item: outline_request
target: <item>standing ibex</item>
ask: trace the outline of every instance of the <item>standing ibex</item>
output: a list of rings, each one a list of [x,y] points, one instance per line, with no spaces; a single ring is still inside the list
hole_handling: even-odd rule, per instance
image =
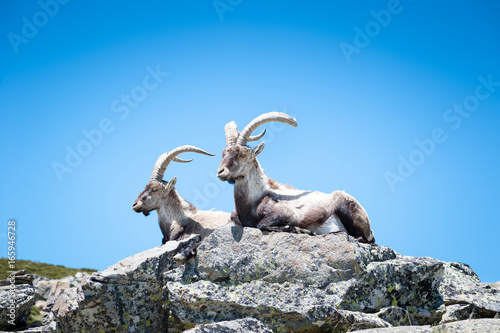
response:
[[[175,240],[181,240],[195,234],[199,234],[203,239],[207,236],[216,228],[230,222],[230,214],[225,212],[215,211],[203,211],[199,210],[180,196],[174,187],[177,180],[175,176],[170,182],[163,181],[162,179],[167,167],[171,161],[181,162],[186,163],[192,160],[183,160],[175,157],[184,152],[194,152],[211,156],[213,155],[197,147],[185,145],[163,154],[158,159],[154,167],[150,181],[146,186],[145,190],[140,194],[133,204],[133,210],[146,216],[153,210],[157,210],[160,228],[163,234],[162,244],[168,241]],[[195,246],[183,252],[174,259],[181,260],[186,259],[197,246]]]
[[[281,122],[296,127],[297,121],[284,113],[270,112],[254,119],[239,133],[234,122],[229,123],[225,126],[226,146],[222,153],[223,159],[218,170],[218,177],[223,181],[227,181],[234,184],[235,211],[231,217],[239,220],[243,226],[254,227],[269,231],[287,231],[296,232],[300,229],[305,229],[312,233],[321,234],[344,231],[361,242],[374,244],[375,240],[370,227],[370,221],[365,211],[359,203],[351,196],[342,191],[336,191],[330,194],[298,190],[286,185],[280,184],[267,177],[256,158],[265,146],[263,141],[253,149],[246,145],[251,133],[261,125],[273,121]]]

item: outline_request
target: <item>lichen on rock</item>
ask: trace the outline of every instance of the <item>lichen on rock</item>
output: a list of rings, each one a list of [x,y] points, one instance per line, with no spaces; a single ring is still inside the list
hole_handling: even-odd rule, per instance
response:
[[[482,317],[493,318],[499,302],[498,294],[482,285],[474,272],[466,265],[458,263],[447,263],[435,259],[403,256],[386,247],[361,244],[343,234],[334,234],[313,236],[287,233],[265,233],[256,229],[227,226],[218,229],[199,247],[197,257],[186,264],[182,271],[173,271],[165,273],[165,288],[169,294],[169,308],[182,322],[196,325],[211,322],[227,321],[249,317],[256,318],[276,331],[285,332],[296,332],[314,329],[331,332],[410,325],[438,324],[448,311],[447,307],[457,303],[473,305]]]
[[[365,331],[370,332],[456,332],[466,331],[477,332],[498,331],[500,307],[500,290],[481,283],[474,271],[466,264],[445,262],[430,258],[411,257],[398,254],[388,247],[362,244],[344,234],[311,235],[286,233],[267,233],[254,228],[225,226],[217,229],[199,246],[196,256],[181,265],[172,260],[176,253],[200,241],[198,236],[179,242],[168,242],[164,245],[127,258],[103,271],[94,273],[81,287],[67,289],[49,305],[51,311],[45,326],[51,332],[161,332],[167,330],[172,333],[185,331],[192,332],[296,332],[305,333]]]

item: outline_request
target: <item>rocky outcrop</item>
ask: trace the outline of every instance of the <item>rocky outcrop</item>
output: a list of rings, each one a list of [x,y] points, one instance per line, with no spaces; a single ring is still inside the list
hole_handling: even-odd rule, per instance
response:
[[[72,276],[67,276],[60,279],[51,279],[44,277],[34,275],[33,285],[36,289],[36,294],[37,302],[45,302],[50,300],[56,296],[62,291],[69,288],[81,286],[90,274],[83,272],[79,272]]]
[[[489,285],[494,288],[500,289],[500,281],[495,283],[490,283]]]
[[[225,321],[216,323],[199,325],[192,329],[190,329],[183,332],[188,333],[242,333],[240,332],[249,333],[272,333],[273,331],[267,326],[255,319],[251,318],[247,318],[231,321]]]
[[[36,291],[36,298],[35,307],[37,307],[43,317],[47,314],[47,304],[62,292],[67,289],[81,286],[86,280],[90,275],[84,272],[79,272],[72,276],[67,276],[60,279],[51,279],[44,277],[34,275],[33,285]]]
[[[409,325],[435,325],[442,321],[457,320],[468,318],[493,318],[500,309],[500,291],[483,284],[469,266],[459,263],[448,263],[429,258],[419,258],[400,255],[386,247],[372,247],[358,242],[341,234],[312,236],[301,234],[277,233],[264,234],[258,229],[231,227],[218,228],[199,248],[197,258],[178,268],[165,274],[171,311],[184,323],[192,325],[251,317],[257,319],[275,330],[290,332],[314,328],[330,332]]]
[[[0,281],[0,330],[5,329],[13,329],[25,326],[31,311],[31,307],[35,301],[35,289],[32,284],[33,278],[27,271],[23,270],[12,274],[9,279]]]
[[[225,226],[216,230],[199,246],[197,255],[181,266],[172,259],[176,254],[200,240],[198,236],[179,242],[169,242],[164,245],[127,258],[101,272],[94,273],[80,288],[68,288],[48,306],[51,310],[46,322],[46,328],[54,332],[166,332],[186,331],[191,332],[342,332],[368,329],[372,332],[435,332],[439,328],[451,332],[496,330],[500,324],[498,318],[500,310],[500,291],[482,283],[469,266],[459,263],[448,263],[433,259],[403,256],[386,247],[372,247],[358,242],[343,234],[311,236],[304,234],[276,233],[264,233],[257,229]]]
[[[169,270],[176,266],[173,256],[182,250],[200,241],[200,237],[196,235],[182,242],[169,242],[162,246],[134,255],[123,260],[101,272],[93,273],[81,287],[65,289],[49,306],[51,311],[45,322],[54,332],[149,332],[153,333],[166,331],[168,320],[168,309],[164,306],[166,299],[162,283],[162,277],[165,270]]]
[[[495,333],[500,332],[500,320],[496,319],[477,319],[473,320],[467,320],[433,326],[428,325],[422,326],[409,326],[388,328],[370,329],[358,331],[360,333]]]

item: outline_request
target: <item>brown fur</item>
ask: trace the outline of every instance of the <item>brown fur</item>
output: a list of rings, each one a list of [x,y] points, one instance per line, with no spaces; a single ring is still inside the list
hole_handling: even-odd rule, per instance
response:
[[[216,227],[229,223],[230,217],[229,213],[213,211],[201,211],[181,197],[173,187],[169,189],[166,186],[167,182],[151,182],[146,185],[145,189],[138,197],[133,205],[133,209],[138,213],[143,213],[147,216],[153,210],[158,210],[159,224],[163,235],[162,244],[168,241],[181,240],[186,238],[194,234],[200,234],[203,239],[211,233]]]
[[[347,232],[361,242],[374,244],[375,240],[370,227],[370,221],[363,207],[351,196],[344,192],[338,191],[328,194],[316,192],[299,191],[290,186],[281,184],[267,177],[261,168],[252,149],[245,146],[232,146],[224,149],[222,161],[218,171],[219,179],[235,182],[234,196],[236,209],[232,216],[239,219],[244,227],[254,227],[270,231],[283,231],[298,232],[297,228],[311,230],[323,230],[322,225],[335,215],[339,218]],[[327,223],[327,230],[331,230]],[[251,167],[247,167],[250,162]]]

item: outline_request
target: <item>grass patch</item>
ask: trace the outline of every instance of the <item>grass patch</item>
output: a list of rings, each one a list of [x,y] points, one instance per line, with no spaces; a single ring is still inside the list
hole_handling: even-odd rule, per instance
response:
[[[68,268],[61,265],[54,265],[43,263],[26,260],[15,260],[15,271],[26,269],[29,273],[34,274],[52,279],[58,279],[62,278],[66,276],[74,276],[78,272],[85,272],[90,274],[96,271],[96,270],[85,268],[80,269]],[[8,265],[8,258],[0,258],[0,280],[7,279],[9,275],[7,272],[11,270]]]
[[[40,312],[38,308],[33,305],[31,308],[31,313],[28,320],[28,324],[39,321],[40,322],[44,321],[43,320],[43,317]]]

